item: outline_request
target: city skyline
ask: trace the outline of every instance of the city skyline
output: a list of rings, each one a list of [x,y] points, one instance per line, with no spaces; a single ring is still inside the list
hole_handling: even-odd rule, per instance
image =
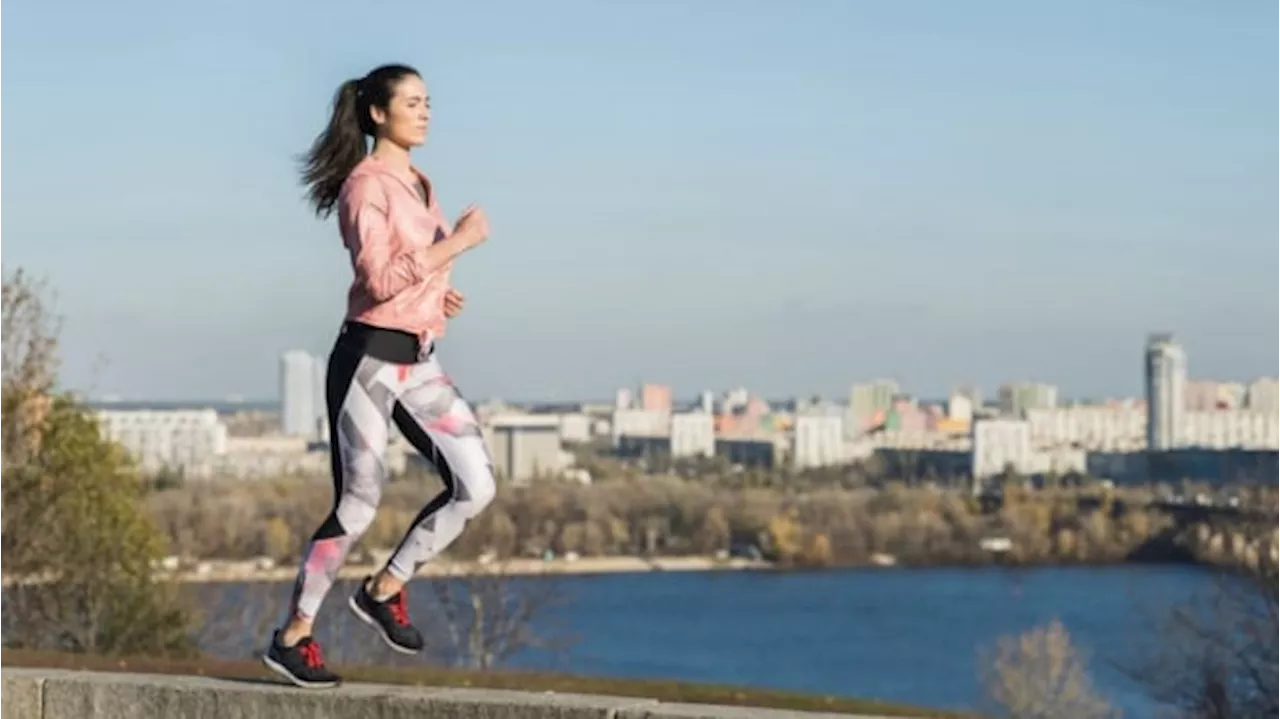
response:
[[[1009,405],[1020,406],[1025,400],[1002,396],[1005,392],[1047,395],[1048,405],[1059,405],[1134,400],[1144,402],[1153,394],[1151,358],[1153,342],[1170,346],[1180,357],[1182,392],[1198,385],[1234,385],[1241,389],[1241,402],[1254,382],[1280,379],[1277,372],[1260,374],[1252,377],[1208,377],[1186,372],[1190,356],[1177,334],[1166,332],[1148,332],[1143,346],[1147,365],[1143,371],[1141,391],[1127,394],[1087,395],[1076,394],[1048,379],[1031,376],[1007,379],[989,387],[963,381],[954,382],[938,395],[920,393],[891,376],[854,378],[836,392],[798,392],[770,395],[743,384],[718,384],[679,388],[659,377],[640,374],[632,382],[615,385],[606,393],[568,398],[476,396],[483,399],[525,404],[565,402],[574,403],[609,404],[618,400],[619,392],[631,393],[646,387],[659,387],[670,394],[669,402],[681,405],[706,406],[708,397],[743,390],[772,403],[798,402],[815,398],[848,405],[850,388],[886,385],[890,396],[903,396],[927,403],[945,403],[957,394],[975,394],[981,406],[996,406],[1009,413]],[[281,352],[276,359],[277,389],[273,396],[251,397],[246,396],[166,398],[127,397],[111,394],[91,396],[92,401],[102,403],[182,403],[257,404],[284,403],[292,384],[294,393],[304,397],[300,416],[313,417],[323,415],[323,376],[327,360],[326,355],[292,347]],[[305,424],[312,431],[308,421],[291,418],[287,421],[299,432]],[[1186,403],[1180,395],[1177,405]]]
[[[1220,478],[1248,469],[1249,462],[1273,460],[1280,443],[1280,381],[1273,377],[1242,383],[1187,380],[1187,354],[1172,335],[1153,332],[1145,344],[1144,400],[1088,404],[1060,403],[1057,386],[1023,381],[1001,386],[993,402],[984,402],[976,387],[960,387],[941,405],[912,399],[895,380],[881,379],[851,385],[847,403],[796,400],[793,407],[774,407],[743,387],[717,394],[706,390],[690,405],[677,399],[668,385],[652,383],[616,389],[613,404],[516,407],[504,402],[481,401],[474,405],[480,428],[502,474],[519,483],[543,474],[590,481],[566,447],[609,437],[615,455],[622,459],[720,457],[734,463],[771,468],[785,464],[797,469],[839,466],[878,455],[886,462],[910,462],[916,471],[951,477],[967,471],[976,492],[984,481],[1012,470],[1028,476],[1095,472],[1107,477],[1173,476],[1182,471],[1209,472]],[[230,474],[241,478],[285,468],[321,472],[329,439],[321,394],[324,364],[308,353],[291,349],[279,358],[281,397],[276,418],[219,413],[216,409],[98,407],[104,426],[152,471],[176,463],[183,471],[206,477]],[[411,453],[393,430],[394,462],[398,467]]]
[[[472,201],[485,206],[494,229],[489,243],[460,261],[453,275],[468,304],[439,350],[469,396],[564,398],[601,395],[643,374],[679,387],[747,385],[768,396],[838,392],[856,377],[892,376],[924,396],[938,396],[957,381],[995,388],[1003,380],[1039,379],[1079,396],[1137,394],[1143,385],[1133,347],[1152,329],[1175,331],[1191,355],[1193,376],[1243,379],[1275,372],[1280,356],[1276,153],[1275,3],[1052,5],[990,0],[916,8],[893,2],[780,4],[644,3],[624,7],[564,0],[533,7],[505,0],[484,8],[393,1],[381,7],[398,20],[374,39],[334,43],[332,29],[366,22],[363,8],[320,0],[301,14],[286,5],[225,3],[188,8],[138,0],[129,11],[83,2],[70,14],[40,3],[11,7],[6,96],[11,102],[10,185],[3,187],[7,263],[48,279],[64,317],[64,382],[88,393],[162,398],[272,395],[277,355],[291,347],[326,353],[340,321],[351,272],[333,223],[317,221],[304,202],[295,160],[321,128],[338,83],[392,59],[420,66],[433,96],[431,140],[414,158],[432,177],[448,216]],[[483,44],[467,34],[422,29],[484,26]],[[77,97],[83,112],[65,113],[59,97]]]

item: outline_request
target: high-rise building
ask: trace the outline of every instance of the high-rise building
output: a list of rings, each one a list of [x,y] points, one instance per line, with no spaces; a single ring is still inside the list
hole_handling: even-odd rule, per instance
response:
[[[302,350],[289,350],[282,354],[280,366],[280,400],[281,430],[283,434],[288,436],[315,437],[318,428],[316,421],[318,414],[316,404],[316,362],[312,355]]]
[[[722,414],[734,414],[742,410],[744,410],[750,399],[750,392],[745,388],[735,388],[725,392],[722,399]]]
[[[1280,410],[1280,385],[1276,378],[1264,377],[1256,380],[1249,385],[1246,394],[1246,405],[1251,410],[1273,414]]]
[[[983,406],[983,402],[981,389],[977,386],[972,384],[964,384],[954,388],[950,395],[964,397],[968,399],[972,410],[980,410]]]
[[[998,400],[1001,413],[1005,415],[1020,418],[1025,416],[1029,410],[1052,409],[1057,406],[1058,391],[1056,386],[1042,383],[1024,382],[1003,384],[998,391]]]
[[[625,388],[620,388],[616,391],[614,407],[619,410],[627,410],[632,409],[633,398],[631,389]]]
[[[792,459],[796,469],[839,465],[845,462],[843,417],[826,414],[806,414],[796,416],[792,452]]]
[[[708,457],[713,456],[715,452],[715,442],[714,419],[710,413],[702,412],[673,413],[670,422],[670,456],[677,457],[701,456]]]
[[[1207,380],[1190,380],[1186,383],[1184,399],[1186,410],[1190,412],[1208,412],[1222,410],[1237,410],[1245,407],[1246,388],[1242,383]]]
[[[672,405],[672,391],[669,385],[645,384],[641,386],[640,395],[641,408],[645,410],[665,412],[670,412]]]
[[[1187,379],[1187,357],[1185,351],[1175,340],[1171,333],[1156,333],[1148,336],[1145,353],[1145,376],[1147,407],[1147,446],[1149,450],[1166,450],[1175,448],[1181,443],[1186,409],[1185,394]]]
[[[886,413],[892,408],[894,399],[899,392],[899,386],[896,381],[881,379],[869,383],[855,384],[851,387],[849,403],[849,416],[852,426],[848,428],[853,435],[860,434],[883,420]]]

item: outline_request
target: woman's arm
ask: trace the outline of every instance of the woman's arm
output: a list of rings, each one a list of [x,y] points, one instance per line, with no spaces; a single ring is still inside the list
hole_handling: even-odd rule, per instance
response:
[[[367,177],[354,182],[341,201],[340,215],[344,239],[350,251],[356,276],[375,301],[383,302],[447,264],[477,243],[475,233],[462,230],[442,241],[418,250],[407,250],[393,255],[388,201],[384,191],[375,178]]]

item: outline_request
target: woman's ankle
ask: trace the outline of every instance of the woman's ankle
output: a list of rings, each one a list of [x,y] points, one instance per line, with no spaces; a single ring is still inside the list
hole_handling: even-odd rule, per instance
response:
[[[288,647],[295,646],[298,642],[312,635],[312,623],[295,618],[283,627],[279,633],[279,640],[282,645]]]
[[[367,587],[369,594],[378,601],[384,601],[399,592],[403,587],[405,582],[396,577],[385,568],[371,578]]]

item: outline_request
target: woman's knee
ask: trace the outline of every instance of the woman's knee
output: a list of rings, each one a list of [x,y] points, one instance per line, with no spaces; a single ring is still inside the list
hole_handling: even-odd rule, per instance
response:
[[[347,492],[340,498],[334,514],[339,523],[346,534],[357,537],[362,536],[370,527],[376,516],[381,497],[381,487],[369,487],[363,492]]]
[[[491,470],[487,466],[483,466],[474,471],[469,473],[464,482],[467,496],[463,503],[469,516],[474,517],[486,508],[493,500],[496,494],[496,484]]]

